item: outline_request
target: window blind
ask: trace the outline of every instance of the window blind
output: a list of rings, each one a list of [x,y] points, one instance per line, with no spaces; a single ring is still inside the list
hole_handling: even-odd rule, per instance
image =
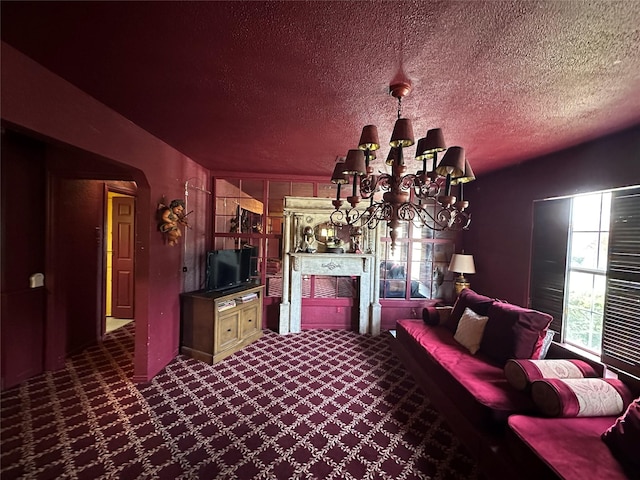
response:
[[[613,192],[612,200],[607,277],[607,285],[605,297],[602,354],[603,362],[636,376],[640,376],[640,188]]]
[[[533,213],[532,254],[530,280],[530,308],[551,314],[553,318],[550,328],[558,333],[562,332],[562,326],[566,264],[571,202],[571,198],[561,198],[534,202]],[[556,336],[555,341],[561,340]]]

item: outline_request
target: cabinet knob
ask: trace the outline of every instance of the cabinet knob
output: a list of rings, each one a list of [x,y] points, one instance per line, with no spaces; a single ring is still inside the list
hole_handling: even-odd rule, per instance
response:
[[[249,319],[248,321],[249,323],[252,322],[252,319]]]
[[[227,331],[227,332],[231,332],[231,331],[230,327]]]

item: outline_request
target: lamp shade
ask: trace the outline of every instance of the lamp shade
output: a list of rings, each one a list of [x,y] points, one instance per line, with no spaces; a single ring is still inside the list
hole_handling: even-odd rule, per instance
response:
[[[390,142],[391,147],[398,147],[402,148],[410,146],[415,143],[411,119],[400,118],[396,120],[396,121]]]
[[[375,125],[366,125],[363,129],[361,135],[358,147],[359,149],[364,150],[368,149],[373,151],[379,149],[379,140],[377,128]]]
[[[417,143],[415,158],[416,160],[421,161],[426,160],[424,159],[430,158],[430,155],[424,150],[426,150],[425,145],[426,147],[426,138],[420,138]]]
[[[472,181],[476,179],[475,175],[468,161],[465,158],[465,170],[463,176],[456,178],[452,180],[452,184],[456,184],[467,183]]]
[[[449,148],[444,155],[439,165],[437,166],[436,171],[439,175],[445,176],[450,173],[452,179],[463,176],[465,169],[465,161],[464,148],[457,146]]]
[[[442,130],[438,128],[428,130],[425,138],[425,142],[424,149],[423,153],[432,154],[435,152],[438,152],[446,150],[446,146],[443,135]]]
[[[469,254],[453,254],[451,260],[449,267],[449,271],[460,273],[467,273],[472,274],[476,273],[474,263],[473,256]]]
[[[386,165],[391,166],[396,162],[397,162],[399,156],[399,152],[400,148],[392,147],[390,150],[388,155],[386,161],[385,160]]]
[[[363,151],[358,149],[349,150],[344,164],[344,168],[343,173],[350,175],[366,175],[366,167],[365,156]]]
[[[331,178],[331,182],[337,184],[348,184],[348,178],[344,171],[344,165],[345,157],[338,157],[338,160],[336,164]]]

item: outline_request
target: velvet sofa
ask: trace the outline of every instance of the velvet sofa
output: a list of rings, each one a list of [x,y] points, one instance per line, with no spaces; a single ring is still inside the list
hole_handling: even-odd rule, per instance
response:
[[[478,464],[487,479],[516,478],[598,478],[617,479],[636,478],[633,468],[624,468],[601,438],[602,433],[613,425],[619,415],[590,417],[552,418],[542,416],[529,388],[517,390],[507,378],[505,366],[516,359],[564,359],[588,367],[592,377],[603,377],[605,369],[603,364],[584,358],[552,341],[547,328],[552,317],[543,313],[525,309],[483,296],[469,290],[462,292],[453,308],[426,308],[421,319],[398,319],[395,335],[392,339],[392,348],[419,383],[432,404],[439,410]],[[471,345],[462,336],[462,319],[473,313],[485,321],[482,338]],[[624,398],[627,405],[639,394],[638,385],[627,378],[630,387]]]

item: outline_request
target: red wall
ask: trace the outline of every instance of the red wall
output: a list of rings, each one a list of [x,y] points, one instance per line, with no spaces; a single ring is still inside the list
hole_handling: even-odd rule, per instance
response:
[[[54,264],[46,271],[47,286],[53,297],[63,299],[64,307],[54,309],[49,311],[56,327],[49,330],[59,341],[61,346],[60,353],[64,352],[66,356],[74,354],[95,343],[101,336],[100,306],[101,300],[102,279],[105,275],[102,265],[103,251],[103,223],[105,207],[105,187],[103,182],[95,180],[55,178],[51,183],[53,202],[50,209],[51,215],[50,259]],[[48,278],[55,271],[55,283]]]
[[[134,365],[134,380],[148,381],[177,354],[179,337],[179,294],[186,280],[182,268],[182,249],[167,247],[156,229],[155,210],[162,199],[183,198],[184,181],[188,179],[205,186],[209,183],[209,172],[185,156],[4,43],[2,43],[1,100],[1,113],[4,124],[19,128],[41,138],[49,145],[59,144],[74,147],[75,154],[59,162],[75,162],[82,169],[94,161],[96,155],[109,160],[121,171],[126,171],[137,184],[138,192],[136,203],[136,343]],[[207,212],[198,212],[205,218],[211,214],[209,202]],[[17,338],[18,332],[9,332],[11,338]],[[198,284],[200,279],[187,279],[192,283]],[[34,188],[30,182],[24,188]]]
[[[511,168],[481,176],[466,189],[471,204],[472,224],[469,231],[463,233],[462,240],[466,253],[473,253],[477,273],[468,277],[474,290],[521,305],[528,305],[528,296],[533,200],[570,195],[632,185],[640,183],[640,125],[625,131],[588,143],[527,162]]]
[[[0,262],[2,266],[0,284],[2,288],[0,332],[0,360],[2,388],[12,386],[42,371],[44,364],[45,288],[29,289],[29,275],[45,271],[45,258],[43,246],[45,231],[45,195],[46,187],[44,167],[44,146],[40,143],[3,133],[1,144],[1,206],[0,241],[1,249]],[[27,187],[31,193],[25,196]]]

